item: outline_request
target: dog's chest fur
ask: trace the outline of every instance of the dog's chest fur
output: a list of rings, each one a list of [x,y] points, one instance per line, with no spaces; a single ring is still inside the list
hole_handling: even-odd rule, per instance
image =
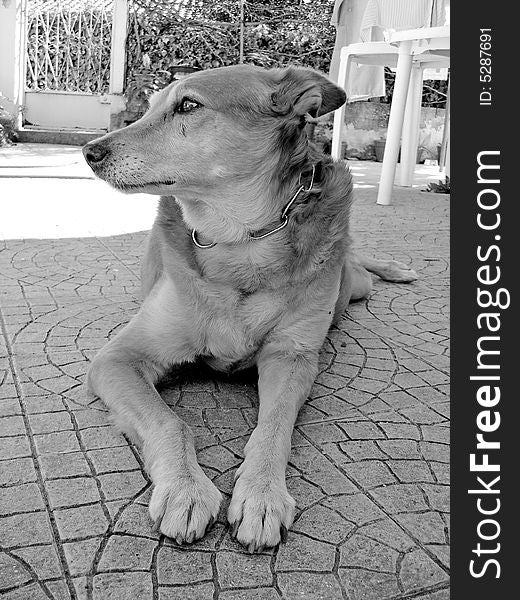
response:
[[[333,167],[331,173],[333,193],[326,191],[319,197],[312,197],[304,204],[295,208],[286,229],[267,238],[236,245],[217,243],[213,248],[199,249],[194,245],[177,203],[170,197],[161,198],[158,215],[152,234],[158,260],[152,262],[161,264],[153,280],[165,275],[171,282],[172,301],[181,319],[189,325],[194,354],[216,357],[224,366],[254,356],[271,332],[285,320],[297,314],[301,307],[310,320],[318,313],[332,314],[337,295],[337,286],[348,243],[348,217],[350,205],[350,176],[344,170]]]
[[[243,300],[261,290],[277,289],[288,275],[288,263],[290,259],[290,249],[284,244],[283,231],[270,238],[255,240],[239,246],[227,245],[210,249],[196,249],[196,259],[203,277],[213,283],[228,285],[241,294]]]
[[[218,358],[222,368],[253,355],[261,344],[267,334],[275,325],[286,311],[291,295],[287,286],[281,284],[288,275],[284,271],[287,249],[281,244],[274,243],[267,244],[260,240],[247,249],[241,246],[218,245],[210,249],[196,249],[175,204],[163,199],[152,237],[156,240],[162,266],[161,271],[170,281],[167,287],[171,299],[182,319],[190,324],[190,334],[195,353]]]

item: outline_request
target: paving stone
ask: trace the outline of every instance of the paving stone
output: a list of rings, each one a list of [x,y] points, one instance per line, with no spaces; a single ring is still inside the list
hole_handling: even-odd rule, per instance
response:
[[[357,440],[355,441],[349,441],[340,443],[339,448],[353,461],[364,459],[386,459],[387,457],[373,440]]]
[[[373,497],[389,514],[393,514],[401,512],[410,511],[428,510],[428,505],[425,501],[424,496],[420,487],[416,485],[401,485],[397,484],[374,489],[371,493]]]
[[[218,597],[222,600],[279,600],[280,597],[274,588],[259,588],[255,589],[226,591],[222,592]]]
[[[355,487],[340,471],[313,448],[304,446],[294,450],[291,458],[291,462],[295,467],[301,471],[312,481],[319,486],[328,494],[352,492],[357,491]]]
[[[421,600],[450,600],[450,592],[449,588],[445,588],[447,589],[442,589],[436,592],[422,596]]]
[[[449,427],[444,426],[440,425],[423,425],[422,428],[423,436],[426,441],[437,442],[448,444],[450,439],[450,431]]]
[[[2,596],[3,600],[48,600],[48,595],[44,591],[39,584],[35,583],[31,583],[24,586],[10,591],[6,591]]]
[[[449,513],[450,509],[450,492],[449,487],[445,485],[429,484],[424,484],[420,487],[427,495],[429,504],[432,509],[442,512]]]
[[[99,479],[104,497],[108,500],[127,499],[131,498],[141,490],[146,485],[146,481],[140,471],[130,471],[122,473],[112,473],[104,475],[99,475]]]
[[[20,458],[14,459],[4,460],[0,462],[0,487],[36,481],[36,472],[34,468],[34,463],[32,458]]]
[[[0,438],[0,455],[3,459],[10,458],[16,458],[26,456],[31,456],[31,448],[29,444],[29,440],[24,436],[16,436],[12,437]]]
[[[276,561],[276,569],[279,571],[291,571],[295,570],[310,571],[332,571],[335,560],[335,549],[332,545],[324,543],[296,533],[288,537],[287,543],[280,546]]]
[[[357,525],[362,525],[375,520],[380,520],[385,515],[377,505],[365,495],[359,493],[352,495],[331,497],[324,501],[325,505],[336,510],[344,516],[349,521]]]
[[[213,600],[214,596],[214,585],[211,583],[205,583],[201,584],[190,584],[189,586],[171,587],[159,587],[159,600]],[[224,594],[220,593],[219,598],[225,598]],[[251,589],[246,591],[250,593]]]
[[[107,425],[102,427],[94,427],[82,430],[80,434],[84,446],[87,450],[91,450],[99,448],[108,448],[120,446],[126,446],[126,442],[123,436],[117,432],[115,428]]]
[[[420,442],[420,449],[424,458],[427,460],[432,461],[443,462],[448,463],[450,459],[449,454],[449,446],[446,444],[442,444],[431,442]]]
[[[428,425],[445,421],[445,417],[441,416],[435,411],[425,406],[417,406],[410,408],[403,408],[400,412],[409,420],[419,424],[424,424]]]
[[[40,545],[16,549],[13,553],[29,564],[40,580],[44,581],[48,579],[57,578],[62,576],[62,571],[60,561],[55,548],[53,545]]]
[[[401,460],[397,461],[391,460],[386,463],[392,472],[402,483],[421,482],[433,482],[434,480],[427,463],[421,460]]]
[[[321,424],[303,425],[301,427],[302,431],[316,442],[320,443],[325,442],[339,442],[347,439],[345,432],[335,423],[319,423]]]
[[[70,416],[67,412],[63,411],[61,412],[55,412],[48,414],[31,414],[28,418],[31,429],[34,434],[38,434],[49,433],[68,430],[72,430],[73,428],[72,422]]]
[[[292,477],[287,480],[287,487],[288,491],[295,500],[299,509],[303,509],[315,503],[325,496],[318,486],[305,480],[301,477]]]
[[[391,439],[389,440],[382,440],[377,443],[378,447],[388,456],[393,459],[421,459],[422,457],[417,443],[411,440],[399,440]]]
[[[384,434],[373,422],[365,422],[341,423],[339,425],[346,433],[350,439],[355,440],[380,439],[384,439]]]
[[[132,503],[124,508],[120,514],[114,527],[114,531],[118,533],[125,533],[147,537],[159,537],[158,533],[152,529],[152,521],[146,505]]]
[[[293,529],[314,538],[334,544],[338,543],[347,536],[349,532],[353,529],[353,525],[328,508],[323,506],[314,506],[303,513],[294,524]]]
[[[418,514],[401,514],[396,516],[396,520],[417,539],[424,543],[445,543],[445,538],[444,531],[445,525],[438,513],[434,512],[427,512]]]
[[[53,541],[53,537],[48,518],[46,513],[42,512],[35,512],[37,513],[21,514],[0,518],[0,545],[7,548],[14,547],[18,547],[41,543],[48,543]]]
[[[36,414],[56,412],[60,412],[64,410],[64,403],[60,396],[54,395],[37,395],[39,396],[26,397],[24,400],[24,404],[27,414]]]
[[[0,515],[7,515],[25,512],[31,512],[43,509],[44,505],[38,486],[34,483],[27,483],[3,489],[0,498]]]
[[[278,577],[278,584],[282,592],[284,600],[343,600],[341,588],[334,576],[330,574],[304,573],[280,573]]]
[[[51,433],[39,435],[35,435],[34,438],[37,451],[39,454],[54,453],[61,453],[79,451],[80,447],[78,440],[74,431],[63,431],[61,432]]]
[[[5,416],[0,419],[0,437],[22,435],[26,434],[24,421],[22,416],[17,415],[13,416]]]
[[[159,551],[157,558],[157,572],[159,585],[168,584],[191,584],[208,580],[212,580],[213,574],[211,562],[211,554],[203,552],[196,552],[164,546]]]
[[[77,600],[88,600],[87,588],[88,588],[87,577],[72,577],[72,583],[77,596]]]
[[[242,459],[235,456],[223,446],[211,446],[213,447],[208,447],[201,451],[197,455],[200,465],[211,465],[220,472],[223,472],[231,468],[239,465],[242,461]]]
[[[104,534],[108,526],[108,522],[100,504],[93,505],[83,506],[76,508],[61,509],[54,512],[54,516],[56,520],[57,527],[62,540],[67,540]]]
[[[65,581],[50,581],[45,583],[50,592],[53,596],[55,600],[71,600],[72,598],[68,585]]]
[[[450,484],[450,465],[431,461],[430,465],[438,482],[448,485]]]
[[[381,423],[380,426],[384,431],[388,438],[404,439],[409,440],[420,440],[420,433],[419,429],[416,425],[395,423]]]
[[[366,538],[360,535],[355,534],[342,545],[339,565],[342,567],[359,568],[367,569],[379,572],[395,573],[399,556],[397,551],[372,539]]]
[[[128,446],[112,447],[108,453],[106,449],[90,450],[87,454],[93,465],[96,473],[101,474],[120,471],[129,471],[139,469],[139,464],[132,450]]]
[[[99,571],[120,570],[130,571],[133,570],[150,570],[153,550],[157,544],[155,541],[128,535],[112,535],[102,553],[98,567]]]
[[[3,553],[0,553],[0,592],[20,586],[32,580],[31,574],[27,570],[20,561],[12,558]]]
[[[52,480],[47,482],[47,488],[50,505],[54,508],[69,507],[67,506],[81,505],[98,502],[100,498],[98,488],[94,479],[87,477],[76,477],[72,478]]]
[[[131,600],[148,600],[152,598],[152,583],[150,573],[106,573],[97,575],[94,579],[93,590],[93,600]]]
[[[450,568],[450,549],[449,545],[445,544],[426,544],[425,546],[437,559],[439,563],[443,564],[446,568]]]
[[[356,531],[359,534],[376,540],[393,548],[402,552],[409,550],[416,546],[416,542],[395,523],[392,520],[388,519],[378,521],[365,525]]]
[[[0,399],[0,417],[4,418],[3,417],[15,415],[21,415],[21,410],[19,400],[16,398],[8,398],[6,399]]]
[[[368,460],[350,464],[344,467],[345,470],[351,478],[364,488],[370,488],[393,483],[397,480],[385,463],[381,461]]]
[[[98,537],[85,540],[80,540],[62,544],[69,571],[72,576],[86,575],[90,571],[101,542],[101,538]]]
[[[400,579],[403,585],[405,592],[409,592],[421,589],[425,587],[434,585],[442,582],[448,580],[448,574],[436,564],[421,550],[414,550],[403,557],[400,572]]]
[[[74,412],[75,421],[79,429],[91,428],[92,427],[109,425],[109,412],[106,410],[84,409],[86,410],[79,410]]]
[[[358,569],[340,568],[339,575],[347,594],[347,597],[351,600],[383,600],[390,598],[399,597],[400,591],[395,574],[380,573],[363,569]]]
[[[90,475],[90,468],[82,452],[73,452],[71,453],[52,453],[41,455],[39,459],[43,476],[46,479],[56,479],[80,475]]]
[[[217,554],[216,563],[220,581],[222,588],[235,588],[261,586],[267,586],[272,584],[272,574],[270,570],[270,557],[265,555],[260,555],[238,554],[231,552],[224,551]]]
[[[105,508],[109,511],[110,516],[113,523],[123,511],[125,507],[129,504],[128,499],[123,500],[119,500],[109,501],[104,502]]]

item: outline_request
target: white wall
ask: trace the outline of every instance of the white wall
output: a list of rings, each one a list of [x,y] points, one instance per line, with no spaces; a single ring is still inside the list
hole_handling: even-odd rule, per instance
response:
[[[22,104],[24,71],[24,43],[23,12],[25,8],[25,0],[0,0],[0,93],[4,96],[0,100],[0,104],[13,115],[19,117],[19,108]]]
[[[110,117],[110,100],[108,96],[91,95],[87,94],[64,92],[38,92],[26,91],[24,100],[26,120],[32,125],[47,128],[56,128],[97,130],[108,128]]]

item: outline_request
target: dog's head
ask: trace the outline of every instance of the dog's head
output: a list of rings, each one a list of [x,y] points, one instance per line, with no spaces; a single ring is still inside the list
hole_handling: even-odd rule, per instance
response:
[[[87,162],[98,176],[120,190],[166,195],[175,195],[182,191],[210,189],[220,183],[250,176],[266,168],[266,163],[287,155],[301,143],[306,134],[304,129],[308,115],[316,117],[337,109],[345,100],[345,93],[324,76],[310,69],[292,67],[267,70],[247,65],[241,65],[194,73],[153,95],[148,112],[138,121],[124,129],[112,132],[86,145],[83,150]]]

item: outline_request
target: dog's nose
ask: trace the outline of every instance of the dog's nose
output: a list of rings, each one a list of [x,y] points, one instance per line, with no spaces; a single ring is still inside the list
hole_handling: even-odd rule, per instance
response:
[[[109,152],[108,148],[103,144],[96,143],[90,142],[83,147],[83,153],[86,160],[89,165],[95,165],[103,161]]]

